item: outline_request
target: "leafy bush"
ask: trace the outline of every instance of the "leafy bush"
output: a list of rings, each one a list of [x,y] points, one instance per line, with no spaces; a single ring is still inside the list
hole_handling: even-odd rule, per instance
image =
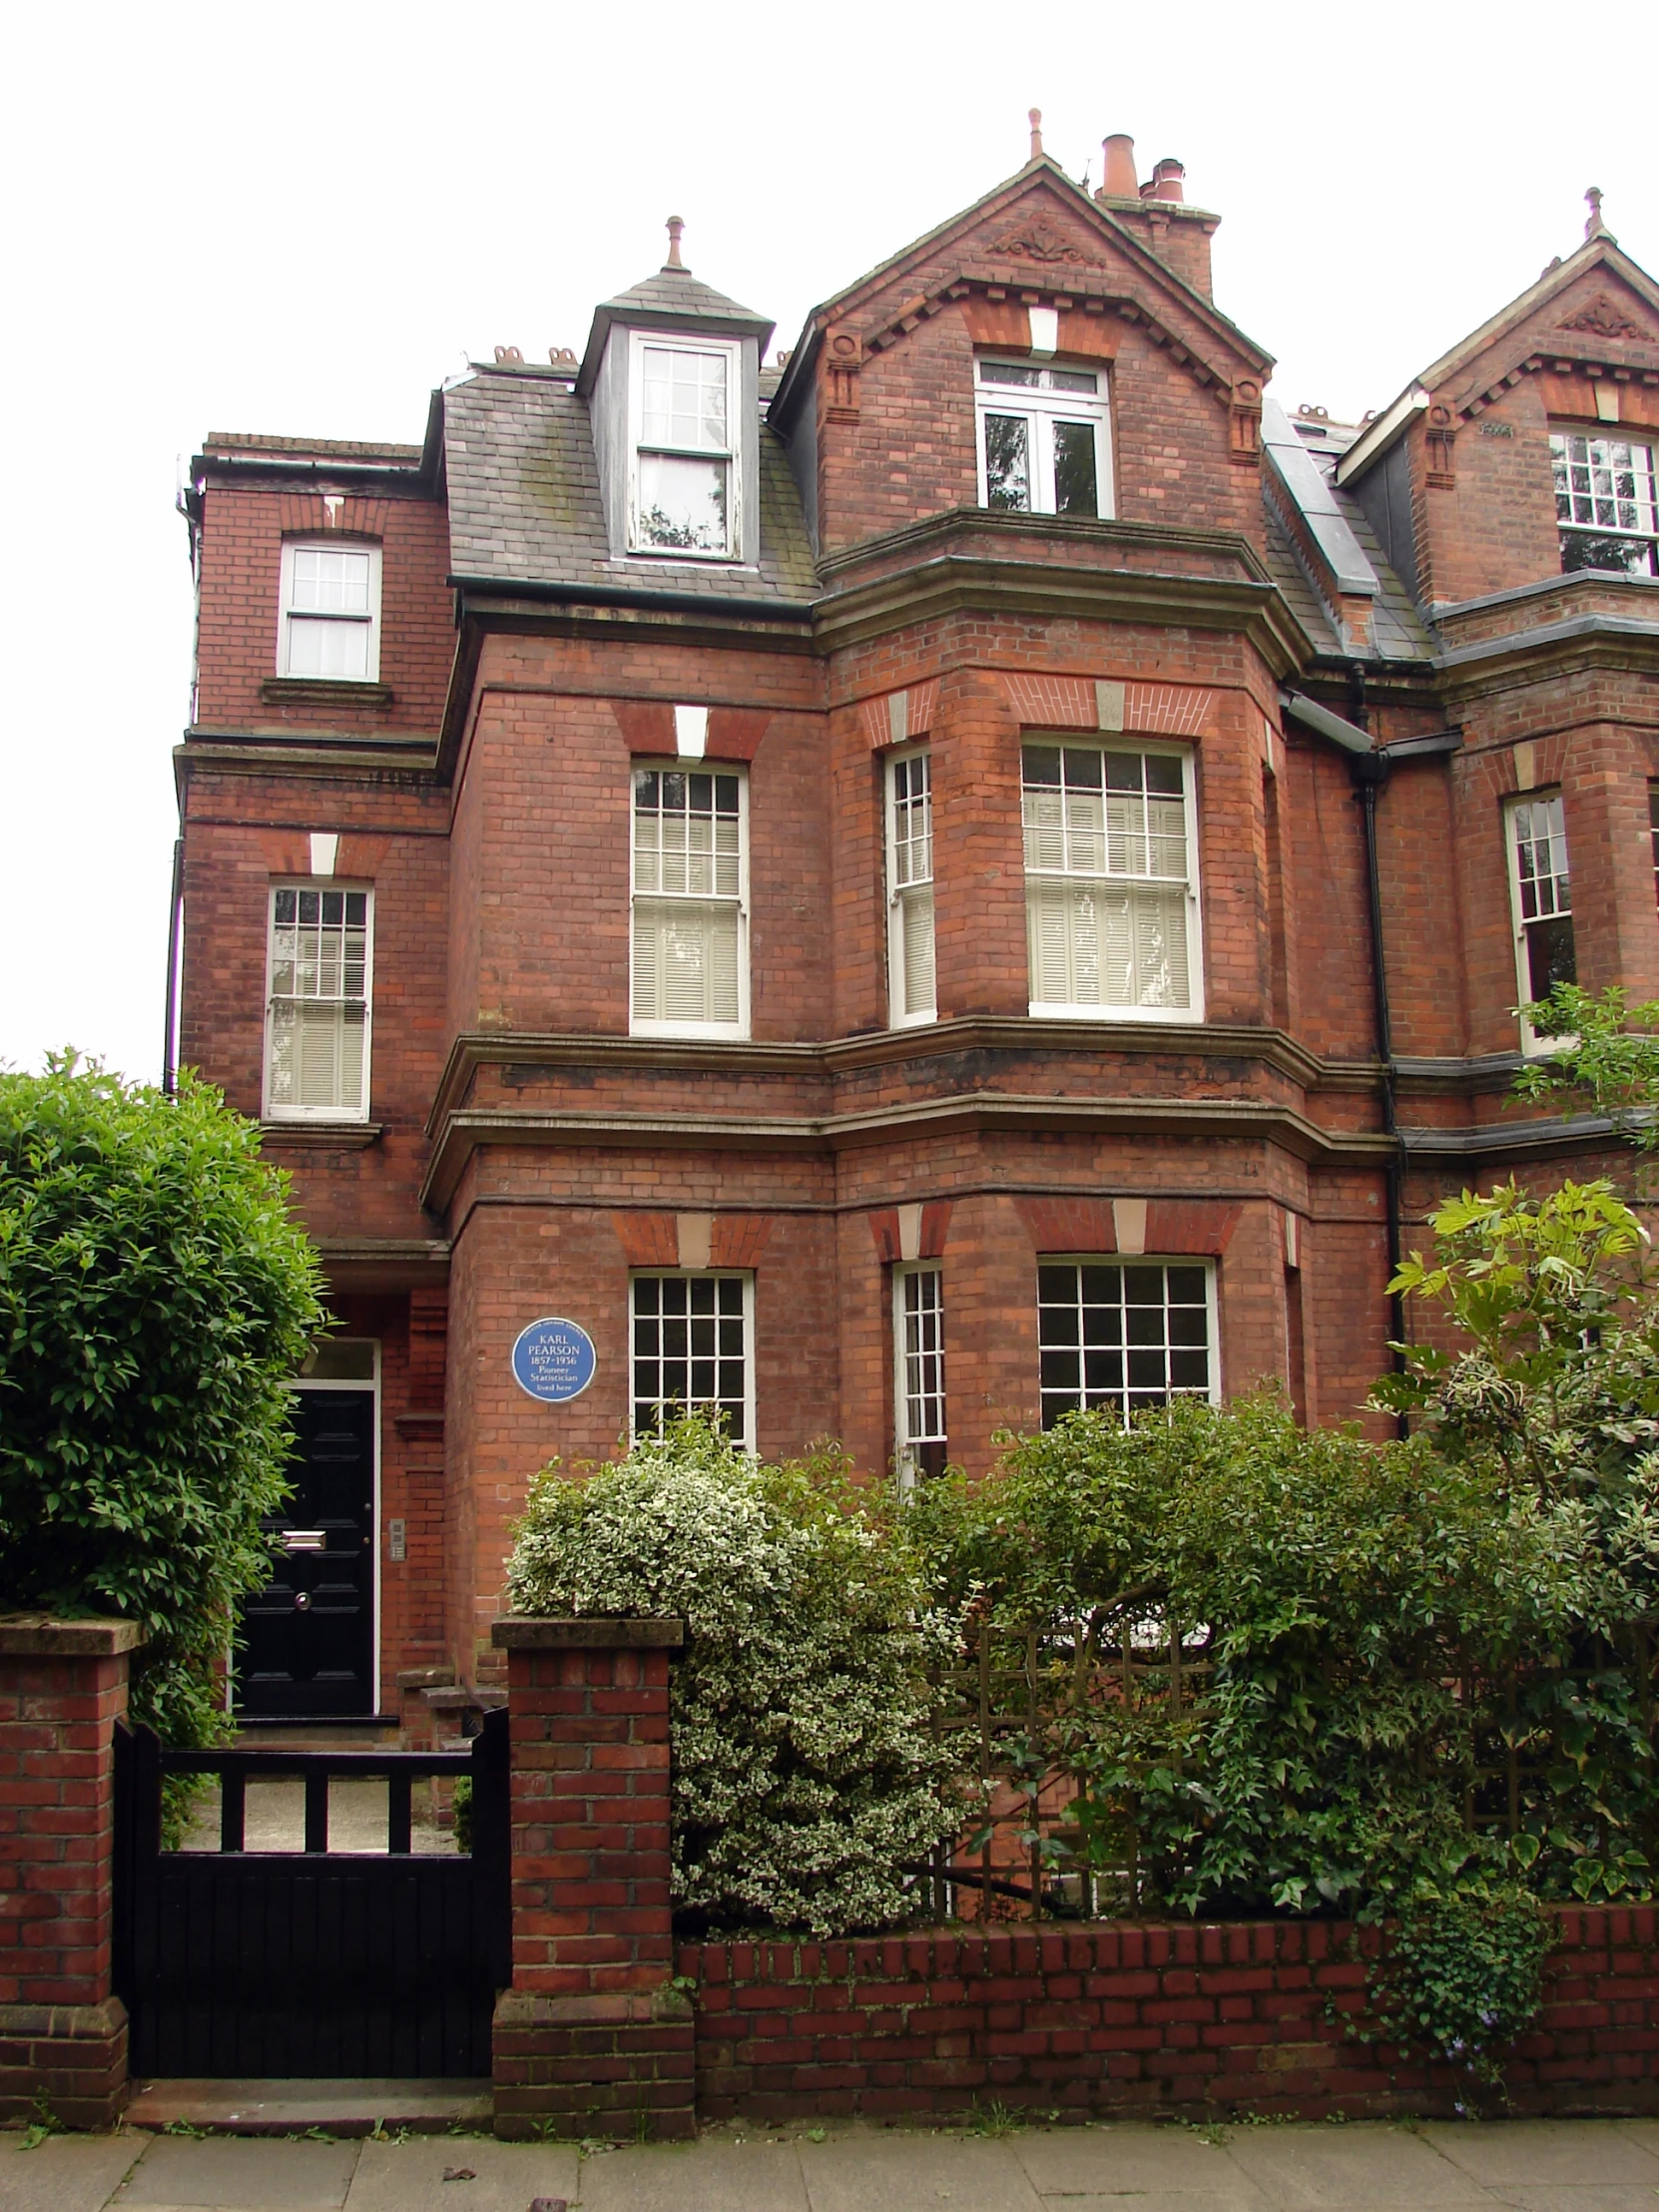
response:
[[[1554,1931],[1535,1897],[1517,1884],[1473,1882],[1441,1890],[1426,1886],[1406,1901],[1388,1930],[1368,1981],[1372,2012],[1382,2038],[1425,2049],[1429,2055],[1463,2068],[1479,2084],[1490,2087],[1501,2079],[1503,2053],[1534,2020],[1542,2000],[1542,1967]]]
[[[1423,1442],[1375,1449],[1350,1430],[1302,1431],[1285,1401],[1269,1393],[1223,1409],[1184,1399],[1123,1429],[1109,1413],[1080,1413],[1012,1447],[1002,1468],[977,1487],[952,1478],[920,1492],[907,1524],[942,1601],[976,1601],[1013,1636],[1037,1623],[1050,1674],[1040,1764],[1070,1770],[1084,1793],[1072,1812],[1085,1858],[1102,1869],[1135,1863],[1130,1909],[1226,1912],[1376,1909],[1453,1875],[1483,1848],[1465,1827],[1465,1795],[1474,1784],[1478,1722],[1460,1687],[1517,1648],[1547,1647],[1597,1595],[1597,1567],[1578,1517],[1526,1496],[1506,1496],[1484,1467],[1441,1465]],[[1179,1623],[1190,1667],[1209,1670],[1201,1700],[1136,1702],[1116,1696],[1086,1659],[1168,1630]]]
[[[832,1449],[799,1465],[759,1465],[699,1419],[685,1418],[581,1482],[550,1466],[533,1481],[508,1570],[511,1604],[521,1612],[583,1616],[680,1616],[688,1642],[673,1671],[672,1851],[675,1904],[708,1926],[797,1926],[821,1935],[891,1925],[908,1907],[900,1864],[923,1856],[961,1817],[942,1792],[948,1763],[931,1738],[927,1663],[939,1650],[939,1632],[922,1616],[915,1579]]]
[[[270,1548],[260,1522],[282,1501],[291,1435],[287,1382],[324,1321],[314,1255],[284,1206],[285,1180],[261,1163],[257,1127],[226,1109],[218,1092],[185,1076],[176,1101],[62,1056],[40,1077],[0,1074],[0,1585],[8,1605],[70,1614],[114,1613],[142,1621],[150,1635],[135,1664],[131,1707],[172,1744],[215,1742],[224,1731],[213,1670],[231,1641],[240,1597],[269,1578]]]
[[[1651,1696],[1652,1634],[1659,1612],[1659,1306],[1640,1278],[1647,1235],[1607,1182],[1569,1183],[1539,1199],[1510,1186],[1449,1201],[1435,1214],[1433,1264],[1412,1253],[1397,1277],[1399,1289],[1444,1310],[1461,1349],[1408,1348],[1404,1373],[1378,1384],[1378,1400],[1414,1416],[1437,1460],[1457,1477],[1485,1481],[1505,1513],[1531,1508],[1558,1530],[1582,1560],[1581,1592],[1550,1642],[1515,1650],[1513,1706],[1503,1725],[1510,1740],[1527,1746],[1537,1771],[1515,1848],[1539,1894],[1592,1901],[1647,1890],[1659,1841],[1659,1776],[1655,1770]]]

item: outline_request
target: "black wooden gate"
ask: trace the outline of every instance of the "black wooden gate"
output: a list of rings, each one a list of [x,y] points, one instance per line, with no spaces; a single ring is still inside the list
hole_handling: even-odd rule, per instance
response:
[[[117,1729],[115,1983],[131,2014],[130,2064],[135,2076],[487,2077],[491,2071],[491,2020],[495,1994],[511,1980],[507,1713],[499,1709],[467,1751],[428,1754],[163,1750],[149,1729]],[[471,1855],[451,1857],[410,1853],[411,1782],[431,1774],[471,1777]],[[163,1776],[207,1772],[222,1777],[221,1847],[217,1854],[161,1850]],[[381,1777],[389,1781],[386,1855],[328,1851],[328,1777]],[[280,1774],[304,1778],[305,1830],[303,1852],[246,1852],[244,1830],[247,1781]]]

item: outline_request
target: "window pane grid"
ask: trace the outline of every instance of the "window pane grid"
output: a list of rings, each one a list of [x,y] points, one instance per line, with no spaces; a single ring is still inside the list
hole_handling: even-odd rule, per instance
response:
[[[1201,1264],[1042,1263],[1039,1267],[1039,1341],[1041,1419],[1046,1430],[1073,1409],[1110,1408],[1126,1421],[1135,1410],[1164,1404],[1177,1395],[1210,1396],[1212,1381],[1208,1271]]]
[[[642,419],[641,442],[643,446],[723,454],[728,453],[728,357],[723,353],[646,345],[643,349]]]
[[[1650,534],[1659,533],[1659,511],[1652,448],[1645,444],[1596,436],[1556,434],[1550,438],[1558,519],[1563,525]]]
[[[912,1445],[930,1442],[943,1443],[946,1438],[942,1312],[942,1269],[915,1269],[900,1276],[901,1343],[903,1368],[903,1442]]]
[[[290,608],[297,613],[367,616],[370,612],[370,557],[368,553],[323,548],[293,547]]]
[[[900,887],[932,880],[932,840],[930,783],[930,757],[924,754],[895,762],[892,771],[892,822],[894,882]]]
[[[747,1443],[748,1353],[744,1277],[736,1275],[640,1275],[633,1280],[633,1425],[636,1436],[660,1431],[665,1419],[682,1410],[705,1409],[719,1413],[733,1442]]]
[[[1521,803],[1511,811],[1522,920],[1527,921],[1570,912],[1570,884],[1564,829],[1563,803],[1559,795],[1548,799]]]

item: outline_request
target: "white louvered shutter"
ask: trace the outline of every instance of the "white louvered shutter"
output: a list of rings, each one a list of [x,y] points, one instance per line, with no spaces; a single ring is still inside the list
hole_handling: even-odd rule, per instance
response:
[[[911,888],[901,895],[901,950],[903,1010],[906,1016],[916,1016],[931,1011],[935,1003],[934,926],[933,893],[930,885]]]

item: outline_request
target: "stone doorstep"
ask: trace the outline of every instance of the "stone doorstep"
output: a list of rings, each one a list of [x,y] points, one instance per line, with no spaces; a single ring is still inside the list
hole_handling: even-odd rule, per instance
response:
[[[162,2078],[135,2082],[126,2113],[127,2125],[159,2130],[179,2121],[212,2133],[257,2136],[300,2134],[312,2127],[343,2137],[364,2137],[379,2129],[438,2135],[455,2128],[490,2132],[494,2113],[492,2083],[477,2079],[289,2078],[246,2079]]]

